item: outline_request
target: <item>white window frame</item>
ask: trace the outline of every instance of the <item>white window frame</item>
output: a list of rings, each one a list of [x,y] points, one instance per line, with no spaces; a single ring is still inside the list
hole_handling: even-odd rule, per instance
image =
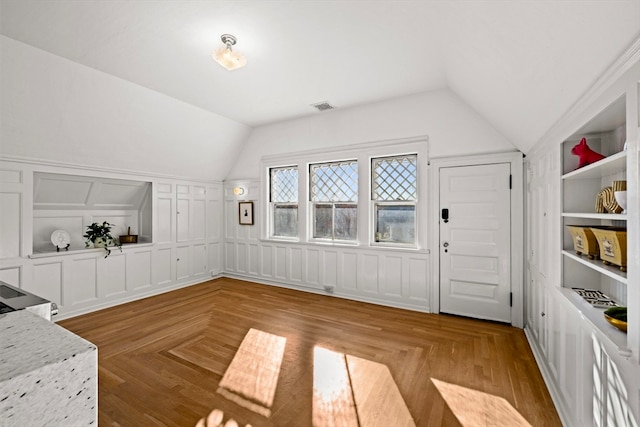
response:
[[[358,159],[348,159],[344,160],[329,161],[309,163],[308,168],[308,200],[310,208],[309,223],[309,240],[323,242],[335,242],[347,244],[353,244],[358,242],[358,233],[357,235],[358,226],[357,221],[356,224],[356,235],[354,239],[344,239],[336,238],[335,232],[336,232],[335,222],[336,214],[336,206],[341,205],[354,205],[356,210],[356,222],[359,215],[358,200],[360,176]],[[358,185],[356,188],[356,200],[341,200],[319,201],[312,201],[313,196],[311,188],[312,184],[312,170],[314,166],[325,165],[333,165],[341,163],[355,163],[357,172]],[[332,221],[331,238],[323,237],[315,237],[316,209],[316,205],[331,205],[332,217]]]
[[[267,201],[269,205],[269,238],[276,240],[283,240],[298,241],[300,232],[300,223],[301,219],[300,214],[300,173],[298,165],[282,165],[278,166],[273,166],[268,168],[268,184]],[[297,178],[298,193],[297,202],[274,202],[271,200],[272,196],[272,170],[277,169],[298,168],[298,180]],[[275,235],[275,209],[279,206],[284,206],[295,205],[297,206],[297,232],[295,236]]]
[[[370,245],[375,246],[416,248],[418,218],[419,214],[418,205],[420,188],[419,184],[420,158],[417,153],[405,153],[401,154],[371,157],[370,162],[369,176],[371,205],[370,218],[371,235]],[[373,177],[374,169],[373,164],[375,160],[398,158],[412,156],[416,158],[416,198],[413,200],[392,200],[376,199],[374,196],[374,181]],[[399,242],[391,240],[383,235],[378,237],[377,222],[377,206],[413,206],[414,212],[413,231],[414,229],[414,238],[412,242]]]
[[[305,244],[343,246],[390,250],[427,251],[428,211],[426,191],[428,180],[428,136],[419,137],[302,151],[293,153],[264,156],[260,163],[261,199],[265,203],[269,203],[270,168],[298,164],[298,236],[294,238],[284,238],[277,236],[271,236],[271,227],[272,215],[271,210],[265,205],[267,214],[260,217],[260,239],[266,241],[284,241]],[[411,245],[392,244],[394,245],[374,244],[373,205],[371,198],[371,158],[390,157],[407,154],[418,154],[417,186],[419,191],[416,209],[415,243]],[[358,172],[357,237],[356,241],[344,240],[313,239],[313,212],[309,196],[309,168],[311,164],[335,162],[354,159],[358,160]]]

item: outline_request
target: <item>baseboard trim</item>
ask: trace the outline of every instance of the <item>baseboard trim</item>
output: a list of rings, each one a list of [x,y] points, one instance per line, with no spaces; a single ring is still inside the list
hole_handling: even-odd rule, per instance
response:
[[[557,411],[563,426],[572,426],[572,417],[561,396],[560,390],[557,388],[542,352],[532,334],[528,325],[525,325],[524,332],[537,364],[555,407]]]
[[[71,318],[127,303],[139,300],[153,296],[202,283],[222,277],[220,274],[212,277],[203,278],[199,278],[195,280],[173,284],[160,288],[154,288],[148,291],[133,295],[128,295],[123,298],[111,300],[95,305],[93,305],[62,313],[52,318],[53,323]]]
[[[300,285],[289,283],[282,281],[272,281],[248,275],[224,272],[220,276],[234,279],[243,280],[255,283],[273,286],[328,296],[366,303],[378,305],[387,307],[403,309],[418,312],[431,313],[430,308],[431,307],[389,302],[391,301],[363,297],[359,295],[353,295],[336,292],[327,292],[322,289],[310,286]]]

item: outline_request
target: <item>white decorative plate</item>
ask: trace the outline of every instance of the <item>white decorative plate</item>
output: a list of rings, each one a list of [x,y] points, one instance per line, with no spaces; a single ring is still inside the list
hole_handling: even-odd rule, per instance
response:
[[[70,243],[70,237],[69,233],[63,230],[56,230],[52,233],[51,238],[51,242],[58,248],[66,248]]]

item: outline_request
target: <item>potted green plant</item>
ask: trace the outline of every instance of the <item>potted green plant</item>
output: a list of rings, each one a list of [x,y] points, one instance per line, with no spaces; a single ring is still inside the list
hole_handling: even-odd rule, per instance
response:
[[[88,226],[86,232],[83,236],[85,239],[85,247],[90,247],[90,243],[96,248],[104,248],[106,252],[105,259],[112,253],[108,246],[117,246],[122,252],[121,246],[116,238],[111,235],[111,227],[114,225],[105,221],[101,224],[95,223],[95,222]]]

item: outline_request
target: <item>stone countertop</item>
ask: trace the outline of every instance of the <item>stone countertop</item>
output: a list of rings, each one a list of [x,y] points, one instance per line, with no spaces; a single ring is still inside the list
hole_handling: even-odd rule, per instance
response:
[[[21,310],[0,315],[0,383],[17,376],[51,364],[62,362],[81,353],[97,350],[95,345],[63,328],[26,310]]]
[[[94,344],[39,316],[26,310],[21,310],[0,315],[0,424],[7,422],[11,425],[47,426],[54,425],[97,425],[97,348]]]

